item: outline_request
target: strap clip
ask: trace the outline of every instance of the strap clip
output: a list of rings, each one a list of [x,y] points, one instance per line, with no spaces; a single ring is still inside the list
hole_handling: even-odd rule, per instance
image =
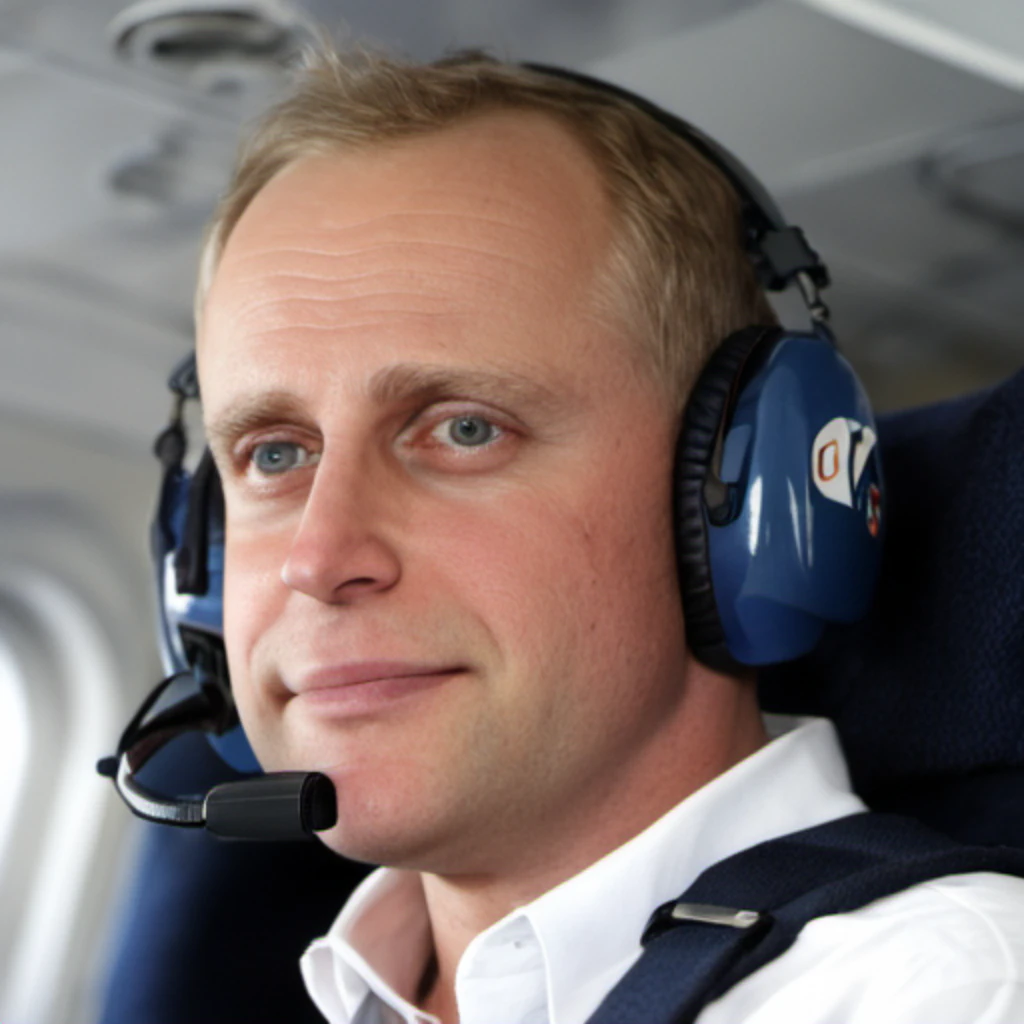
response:
[[[660,906],[651,917],[641,939],[643,945],[672,929],[686,923],[693,923],[732,928],[752,934],[765,928],[771,923],[771,917],[768,913],[705,904],[671,901]]]

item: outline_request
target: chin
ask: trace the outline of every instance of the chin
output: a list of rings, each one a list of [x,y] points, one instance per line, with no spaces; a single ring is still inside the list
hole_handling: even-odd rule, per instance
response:
[[[424,799],[410,795],[403,800],[395,799],[397,790],[376,785],[365,791],[352,776],[340,779],[329,773],[336,787],[338,819],[332,828],[317,833],[318,838],[332,851],[351,860],[372,864],[423,869],[424,864],[433,860],[431,853],[440,838],[437,824],[425,810]]]
[[[393,825],[388,827],[380,820],[371,822],[364,819],[359,821],[345,820],[339,817],[338,823],[330,829],[316,833],[318,839],[331,851],[350,860],[369,864],[422,871],[436,871],[445,858],[439,854],[438,844],[423,834],[423,830]]]
[[[351,860],[372,864],[436,874],[459,874],[471,868],[470,861],[480,855],[479,839],[466,849],[466,839],[474,835],[473,822],[444,801],[431,800],[428,792],[401,792],[400,787],[375,786],[361,792],[350,777],[339,785],[339,780],[334,779],[338,796],[338,820],[335,826],[316,835],[332,851]]]
[[[382,855],[385,851],[379,843],[355,841],[343,824],[339,822],[333,828],[315,833],[316,837],[332,852],[349,860],[374,865],[383,865],[387,862]]]

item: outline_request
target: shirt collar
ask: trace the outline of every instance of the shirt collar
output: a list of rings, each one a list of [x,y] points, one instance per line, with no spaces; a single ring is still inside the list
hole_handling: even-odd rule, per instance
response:
[[[532,937],[540,947],[547,990],[548,1018],[552,1024],[584,1022],[641,953],[640,938],[652,910],[686,890],[702,871],[721,860],[757,843],[865,809],[853,792],[833,725],[825,719],[787,719],[766,715],[770,731],[782,735],[701,788],[631,840],[570,879],[502,919],[472,940],[460,963],[455,987],[494,946],[508,945],[511,935]],[[434,1020],[417,1012],[411,1002],[430,951],[430,930],[418,874],[382,868],[359,886],[326,938],[314,943],[303,959],[303,973],[312,996],[330,1021],[351,1021],[370,990],[409,1020]]]
[[[308,992],[330,1022],[355,1020],[366,997],[372,993],[408,1020],[436,1021],[431,1015],[421,1013],[412,1002],[432,950],[431,933],[419,873],[387,868],[374,871],[353,892],[326,936],[313,942],[299,963]]]

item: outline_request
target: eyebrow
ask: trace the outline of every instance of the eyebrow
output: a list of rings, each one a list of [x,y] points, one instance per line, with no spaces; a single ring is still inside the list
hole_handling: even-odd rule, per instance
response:
[[[565,402],[566,396],[526,376],[510,371],[485,371],[419,364],[397,364],[378,371],[371,377],[367,390],[371,402],[379,406],[406,404],[414,401],[422,404],[455,399],[479,399],[503,406],[526,407],[533,411],[552,412]],[[240,437],[250,431],[286,422],[303,426],[313,431],[317,429],[304,403],[291,391],[275,389],[246,396],[230,405],[206,426],[207,442],[214,454],[227,450]]]
[[[244,397],[231,404],[213,420],[204,424],[207,444],[215,456],[221,452],[226,452],[238,438],[248,432],[283,422],[298,423],[313,428],[308,414],[296,396],[286,390],[271,390]]]
[[[410,400],[431,401],[462,398],[479,398],[499,403],[508,402],[542,408],[553,407],[565,400],[564,396],[533,379],[511,371],[487,371],[418,364],[397,364],[378,371],[370,380],[369,395],[374,402],[381,405],[393,404]]]

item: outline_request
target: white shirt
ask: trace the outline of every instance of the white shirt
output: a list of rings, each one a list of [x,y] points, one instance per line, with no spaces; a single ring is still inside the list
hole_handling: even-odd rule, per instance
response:
[[[582,1024],[641,954],[640,936],[653,909],[683,892],[707,866],[755,844],[865,809],[853,790],[833,726],[824,719],[801,719],[791,729],[696,792],[627,843],[531,903],[517,909],[473,939],[458,965],[455,984],[460,1024]],[[977,872],[924,883],[850,913],[810,921],[791,948],[706,1007],[698,1019],[705,1024],[1024,1024],[1024,880]],[[300,963],[309,993],[330,1024],[437,1024],[411,1003],[430,953],[430,930],[418,874],[382,868],[359,886],[326,936],[312,944]]]

